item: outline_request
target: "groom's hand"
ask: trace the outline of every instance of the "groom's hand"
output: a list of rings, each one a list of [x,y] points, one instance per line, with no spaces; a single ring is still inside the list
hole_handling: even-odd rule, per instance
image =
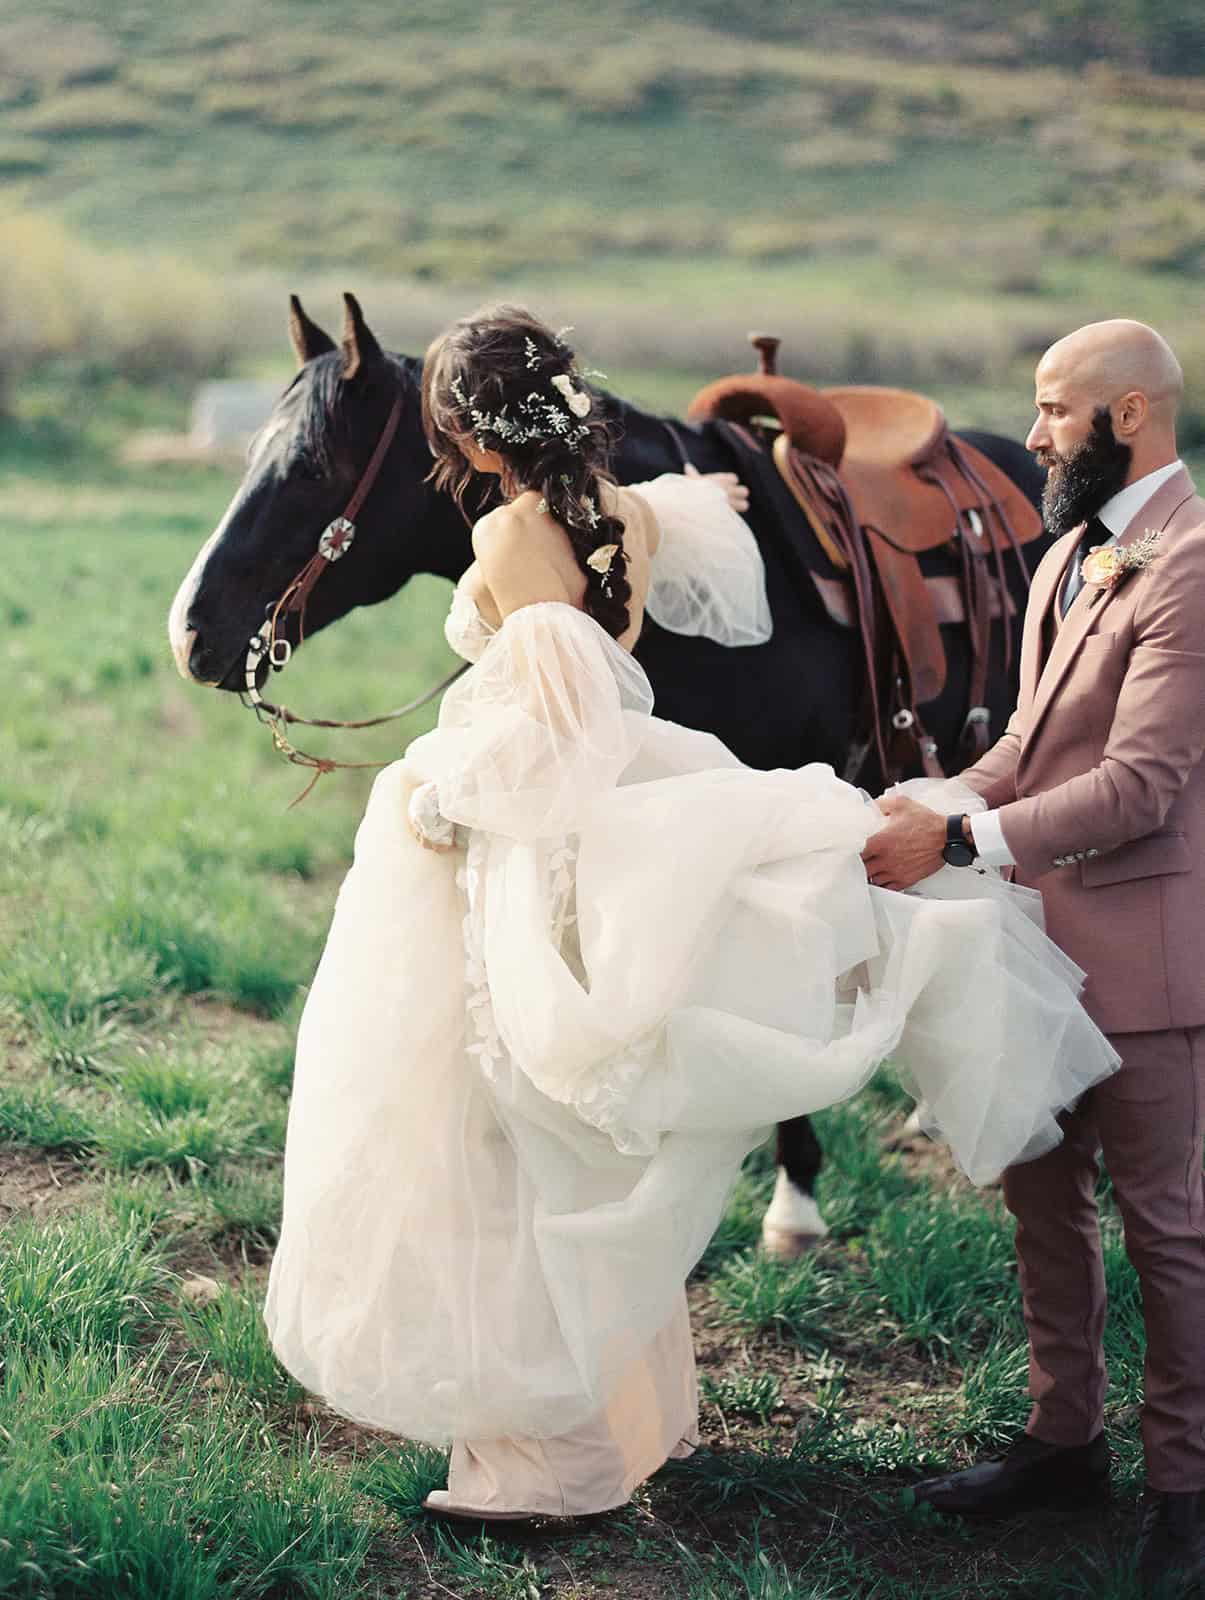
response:
[[[946,821],[944,817],[906,797],[887,794],[875,803],[889,821],[869,838],[862,855],[870,882],[879,887],[897,890],[906,889],[937,871],[943,864],[942,852],[946,841]]]

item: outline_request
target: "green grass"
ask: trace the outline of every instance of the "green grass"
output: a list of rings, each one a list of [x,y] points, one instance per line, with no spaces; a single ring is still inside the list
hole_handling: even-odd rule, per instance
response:
[[[63,1351],[92,1344],[102,1348],[131,1340],[155,1315],[165,1290],[164,1266],[143,1225],[136,1221],[120,1222],[89,1212],[43,1228],[23,1219],[9,1222],[3,1231],[3,1250],[0,1254],[0,1346],[11,1351]]]
[[[240,1385],[250,1398],[266,1405],[296,1403],[304,1397],[304,1391],[276,1361],[268,1341],[259,1292],[238,1292],[226,1285],[213,1303],[197,1305],[181,1302],[180,1316],[190,1347],[208,1359],[212,1366]]]

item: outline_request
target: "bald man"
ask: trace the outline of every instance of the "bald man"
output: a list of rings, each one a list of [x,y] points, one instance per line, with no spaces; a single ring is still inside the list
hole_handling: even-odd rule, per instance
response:
[[[1142,1422],[1147,1484],[1142,1510],[1141,1569],[1149,1594],[1188,1593],[1205,1574],[1205,1193],[1202,1182],[1205,1082],[1205,508],[1176,452],[1176,413],[1183,386],[1180,366],[1164,339],[1140,322],[1110,321],[1082,328],[1048,349],[1035,373],[1037,417],[1026,443],[1048,469],[1044,521],[1058,537],[1034,576],[1024,627],[1019,705],[1000,741],[966,773],[968,814],[944,819],[898,795],[879,802],[889,822],[868,844],[864,859],[873,882],[905,889],[953,856],[1011,868],[1016,882],[1041,890],[1049,935],[1087,972],[1083,1003],[1123,1057],[1122,1069],[1063,1116],[1065,1139],[1052,1153],[1005,1173],[1004,1198],[1014,1216],[1034,1405],[1025,1430],[1003,1459],[918,1486],[918,1498],[951,1515],[999,1514],[1054,1504],[1089,1505],[1107,1493],[1108,1453],[1103,1431],[1105,1290],[1094,1188],[1102,1149],[1124,1225],[1127,1251],[1141,1279],[1147,1344]]]

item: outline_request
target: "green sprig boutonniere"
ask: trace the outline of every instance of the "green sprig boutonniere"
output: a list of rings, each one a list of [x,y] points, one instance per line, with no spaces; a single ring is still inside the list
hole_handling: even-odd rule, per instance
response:
[[[1084,584],[1097,590],[1091,604],[1096,604],[1106,594],[1115,590],[1128,575],[1149,565],[1160,553],[1158,546],[1163,534],[1157,530],[1147,530],[1139,539],[1126,546],[1096,547],[1084,558],[1081,571]]]

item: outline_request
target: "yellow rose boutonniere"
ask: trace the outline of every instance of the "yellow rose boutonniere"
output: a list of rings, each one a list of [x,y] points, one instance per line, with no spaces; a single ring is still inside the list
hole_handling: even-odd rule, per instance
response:
[[[1148,566],[1159,554],[1158,545],[1162,534],[1155,530],[1148,530],[1134,543],[1124,546],[1095,547],[1083,560],[1081,573],[1084,585],[1098,590],[1093,599],[1094,604],[1105,594],[1114,591],[1127,575]]]

